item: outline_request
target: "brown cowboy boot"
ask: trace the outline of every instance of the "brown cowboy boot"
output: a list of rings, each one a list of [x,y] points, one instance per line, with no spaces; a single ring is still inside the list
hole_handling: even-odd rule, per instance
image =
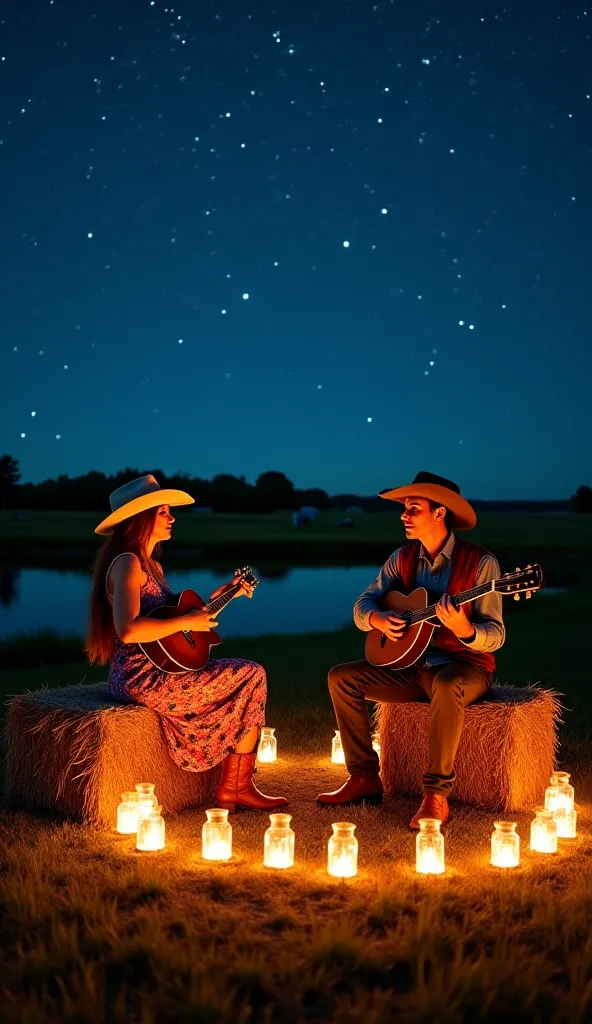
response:
[[[419,822],[421,818],[430,818],[440,820],[442,825],[445,825],[449,817],[449,808],[446,796],[431,792],[427,792],[424,796],[423,800],[418,810],[411,820],[409,825],[410,829],[419,830]]]
[[[223,762],[222,778],[216,792],[217,806],[226,809],[233,813],[239,808],[257,809],[271,811],[288,803],[287,799],[282,796],[273,797],[262,794],[254,785],[252,778],[256,770],[256,752],[239,754],[235,753],[228,754]]]
[[[371,804],[381,804],[383,797],[383,786],[379,776],[374,774],[365,776],[349,776],[344,785],[338,790],[322,794],[317,797],[317,802],[323,806],[339,806],[347,804],[360,804],[364,802]]]

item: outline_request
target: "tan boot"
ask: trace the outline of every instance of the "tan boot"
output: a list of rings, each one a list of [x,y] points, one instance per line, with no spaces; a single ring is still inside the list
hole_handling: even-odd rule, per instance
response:
[[[338,790],[319,795],[316,799],[323,806],[339,806],[349,804],[359,804],[363,803],[374,804],[382,804],[383,794],[383,788],[381,780],[377,774],[370,776],[349,776],[344,785]]]
[[[419,809],[410,821],[409,828],[416,830],[420,830],[419,822],[421,818],[430,818],[440,820],[442,825],[445,825],[449,817],[449,808],[447,800],[445,796],[431,792],[425,794]]]
[[[287,799],[282,796],[267,796],[258,791],[253,782],[252,777],[256,770],[256,753],[252,752],[241,754],[234,753],[228,754],[224,760],[222,778],[216,794],[217,806],[226,809],[233,813],[239,808],[257,809],[271,811],[287,804]]]

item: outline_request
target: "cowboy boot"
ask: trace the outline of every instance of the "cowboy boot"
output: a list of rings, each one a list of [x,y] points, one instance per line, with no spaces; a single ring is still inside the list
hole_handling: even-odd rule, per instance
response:
[[[227,755],[223,762],[222,778],[216,792],[217,806],[229,810],[232,814],[239,808],[257,809],[270,811],[288,804],[287,798],[280,796],[273,797],[264,795],[255,787],[252,777],[256,770],[256,752],[252,752],[243,754],[231,753]]]
[[[364,776],[349,776],[343,786],[338,790],[322,794],[317,797],[317,802],[323,806],[339,806],[349,804],[360,804],[365,802],[369,804],[381,804],[383,799],[383,786],[379,775],[372,774]]]
[[[432,818],[440,821],[442,825],[445,825],[449,817],[449,808],[446,796],[431,792],[426,793],[418,810],[411,820],[409,825],[410,829],[419,830],[419,822],[421,818]]]

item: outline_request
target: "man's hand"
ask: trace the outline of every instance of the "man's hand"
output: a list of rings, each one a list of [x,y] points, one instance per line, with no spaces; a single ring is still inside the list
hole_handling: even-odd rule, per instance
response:
[[[436,614],[441,623],[449,629],[460,639],[470,639],[474,634],[474,627],[462,609],[456,609],[453,603],[452,597],[445,593],[441,598],[436,607]]]
[[[405,620],[391,611],[374,611],[370,617],[370,625],[374,628],[378,629],[390,640],[399,640],[407,628],[407,624]]]

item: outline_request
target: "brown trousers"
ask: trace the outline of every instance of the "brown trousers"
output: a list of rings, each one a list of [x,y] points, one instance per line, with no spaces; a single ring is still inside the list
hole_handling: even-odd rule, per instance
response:
[[[464,708],[485,695],[491,686],[492,677],[489,673],[467,662],[456,661],[433,667],[418,663],[407,669],[395,670],[373,666],[364,660],[334,666],[328,673],[329,688],[340,732],[347,768],[351,775],[373,775],[379,772],[379,759],[373,748],[366,700],[382,703],[399,703],[430,700],[431,710],[428,743],[428,765],[423,777],[424,791],[448,796],[455,780],[454,761],[464,722]]]

